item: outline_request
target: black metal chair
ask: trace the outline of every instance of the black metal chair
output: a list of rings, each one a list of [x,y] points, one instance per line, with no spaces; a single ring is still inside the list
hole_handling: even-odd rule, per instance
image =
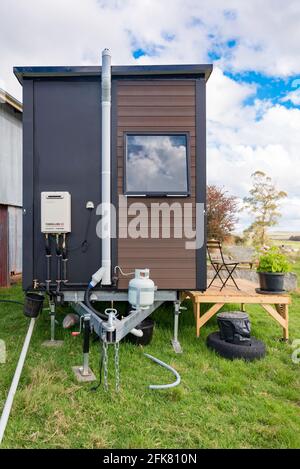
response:
[[[212,266],[214,270],[215,274],[207,288],[208,288],[212,285],[216,278],[220,279],[222,285],[220,291],[226,286],[227,282],[231,279],[238,290],[240,290],[233,276],[235,270],[239,264],[248,264],[252,267],[252,261],[241,260],[243,261],[227,258],[225,257],[222,248],[221,242],[217,240],[207,240],[207,250],[209,259]],[[222,278],[221,272],[226,272],[226,277]]]

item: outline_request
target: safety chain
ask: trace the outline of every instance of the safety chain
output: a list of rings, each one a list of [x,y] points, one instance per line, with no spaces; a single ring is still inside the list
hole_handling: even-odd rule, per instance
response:
[[[119,342],[118,342],[116,343],[115,344],[115,388],[117,393],[119,392],[120,388],[120,378],[119,359]]]
[[[105,391],[108,391],[108,345],[106,341],[102,341],[102,355],[104,375],[104,387]],[[114,358],[115,370],[115,389],[117,393],[119,392],[120,388],[120,378],[119,357],[119,351],[120,347],[119,343],[115,343],[114,346],[115,354]]]

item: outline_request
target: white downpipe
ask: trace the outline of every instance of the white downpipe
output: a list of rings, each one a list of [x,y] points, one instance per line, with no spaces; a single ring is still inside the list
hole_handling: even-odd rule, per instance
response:
[[[102,205],[105,212],[105,216],[107,224],[105,228],[105,235],[102,234],[102,266],[105,270],[102,279],[102,285],[111,285],[111,213],[110,209],[111,199],[111,54],[109,49],[104,49],[102,53],[102,71],[101,76],[102,98]]]
[[[8,421],[10,414],[14,398],[22,371],[26,357],[30,342],[35,323],[35,318],[32,318],[30,322],[26,337],[23,346],[15,372],[8,395],[3,410],[0,421],[0,444],[1,444]]]

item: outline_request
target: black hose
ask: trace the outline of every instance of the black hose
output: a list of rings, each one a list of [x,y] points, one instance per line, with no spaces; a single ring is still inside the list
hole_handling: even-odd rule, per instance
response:
[[[63,279],[63,283],[66,284],[68,282],[67,277],[67,265],[68,259],[66,258],[64,259],[63,257],[62,261],[62,265],[63,275],[62,273]]]
[[[47,280],[48,280],[50,284],[51,282],[51,257],[53,256],[47,254],[46,257],[47,273]]]
[[[46,272],[47,270],[46,276],[46,280],[47,290],[49,293],[50,288],[51,278],[51,261],[52,257],[51,248],[51,240],[50,235],[46,234],[45,237],[45,242],[46,262]]]
[[[50,289],[51,279],[51,263],[52,255],[50,254],[46,254],[46,262],[47,276],[46,274],[47,282],[46,280],[47,291],[51,290]]]
[[[57,255],[57,281],[60,282],[61,280],[62,264],[62,257],[61,255]]]
[[[67,270],[68,254],[67,252],[66,239],[64,234],[64,239],[62,247],[62,271],[63,283],[67,283],[68,282],[67,275]]]
[[[62,246],[62,252],[61,250],[62,257],[63,259],[67,259],[67,249],[65,241],[64,242]]]
[[[24,303],[14,300],[4,299],[0,299],[0,302],[3,303],[12,303],[24,306]]]
[[[56,238],[56,248],[57,268],[57,283],[56,294],[59,294],[60,290],[60,286],[62,279],[61,277],[62,273],[62,248],[60,242],[60,235],[57,235]]]
[[[90,226],[91,220],[92,210],[89,210],[89,213],[86,226],[84,237],[83,241],[78,245],[74,247],[69,247],[68,250],[69,252],[73,252],[79,250],[80,248],[82,253],[86,253],[89,247],[88,237],[89,233]]]
[[[45,235],[45,250],[47,255],[51,255],[51,240],[49,236],[50,235]]]
[[[60,235],[56,235],[56,255],[59,256],[62,254],[62,248],[60,242]]]
[[[89,285],[85,292],[84,298],[84,302],[88,308],[92,310],[92,312],[98,316],[105,321],[107,321],[108,317],[104,314],[96,310],[92,305],[90,301],[91,288]]]

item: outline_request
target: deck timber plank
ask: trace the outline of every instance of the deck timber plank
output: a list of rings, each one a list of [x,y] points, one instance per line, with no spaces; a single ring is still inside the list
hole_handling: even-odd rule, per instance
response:
[[[193,309],[195,317],[196,327],[196,334],[199,338],[201,327],[215,314],[219,311],[224,304],[240,304],[242,310],[245,304],[256,304],[261,305],[264,310],[283,328],[283,337],[286,341],[289,335],[288,326],[288,306],[291,302],[290,294],[276,294],[272,295],[266,294],[260,294],[256,292],[257,284],[243,279],[236,280],[240,289],[239,291],[233,286],[227,286],[220,292],[220,286],[215,284],[203,292],[192,290],[181,292],[181,300],[187,299],[191,299],[193,303]],[[201,316],[201,303],[212,305],[206,313]]]

